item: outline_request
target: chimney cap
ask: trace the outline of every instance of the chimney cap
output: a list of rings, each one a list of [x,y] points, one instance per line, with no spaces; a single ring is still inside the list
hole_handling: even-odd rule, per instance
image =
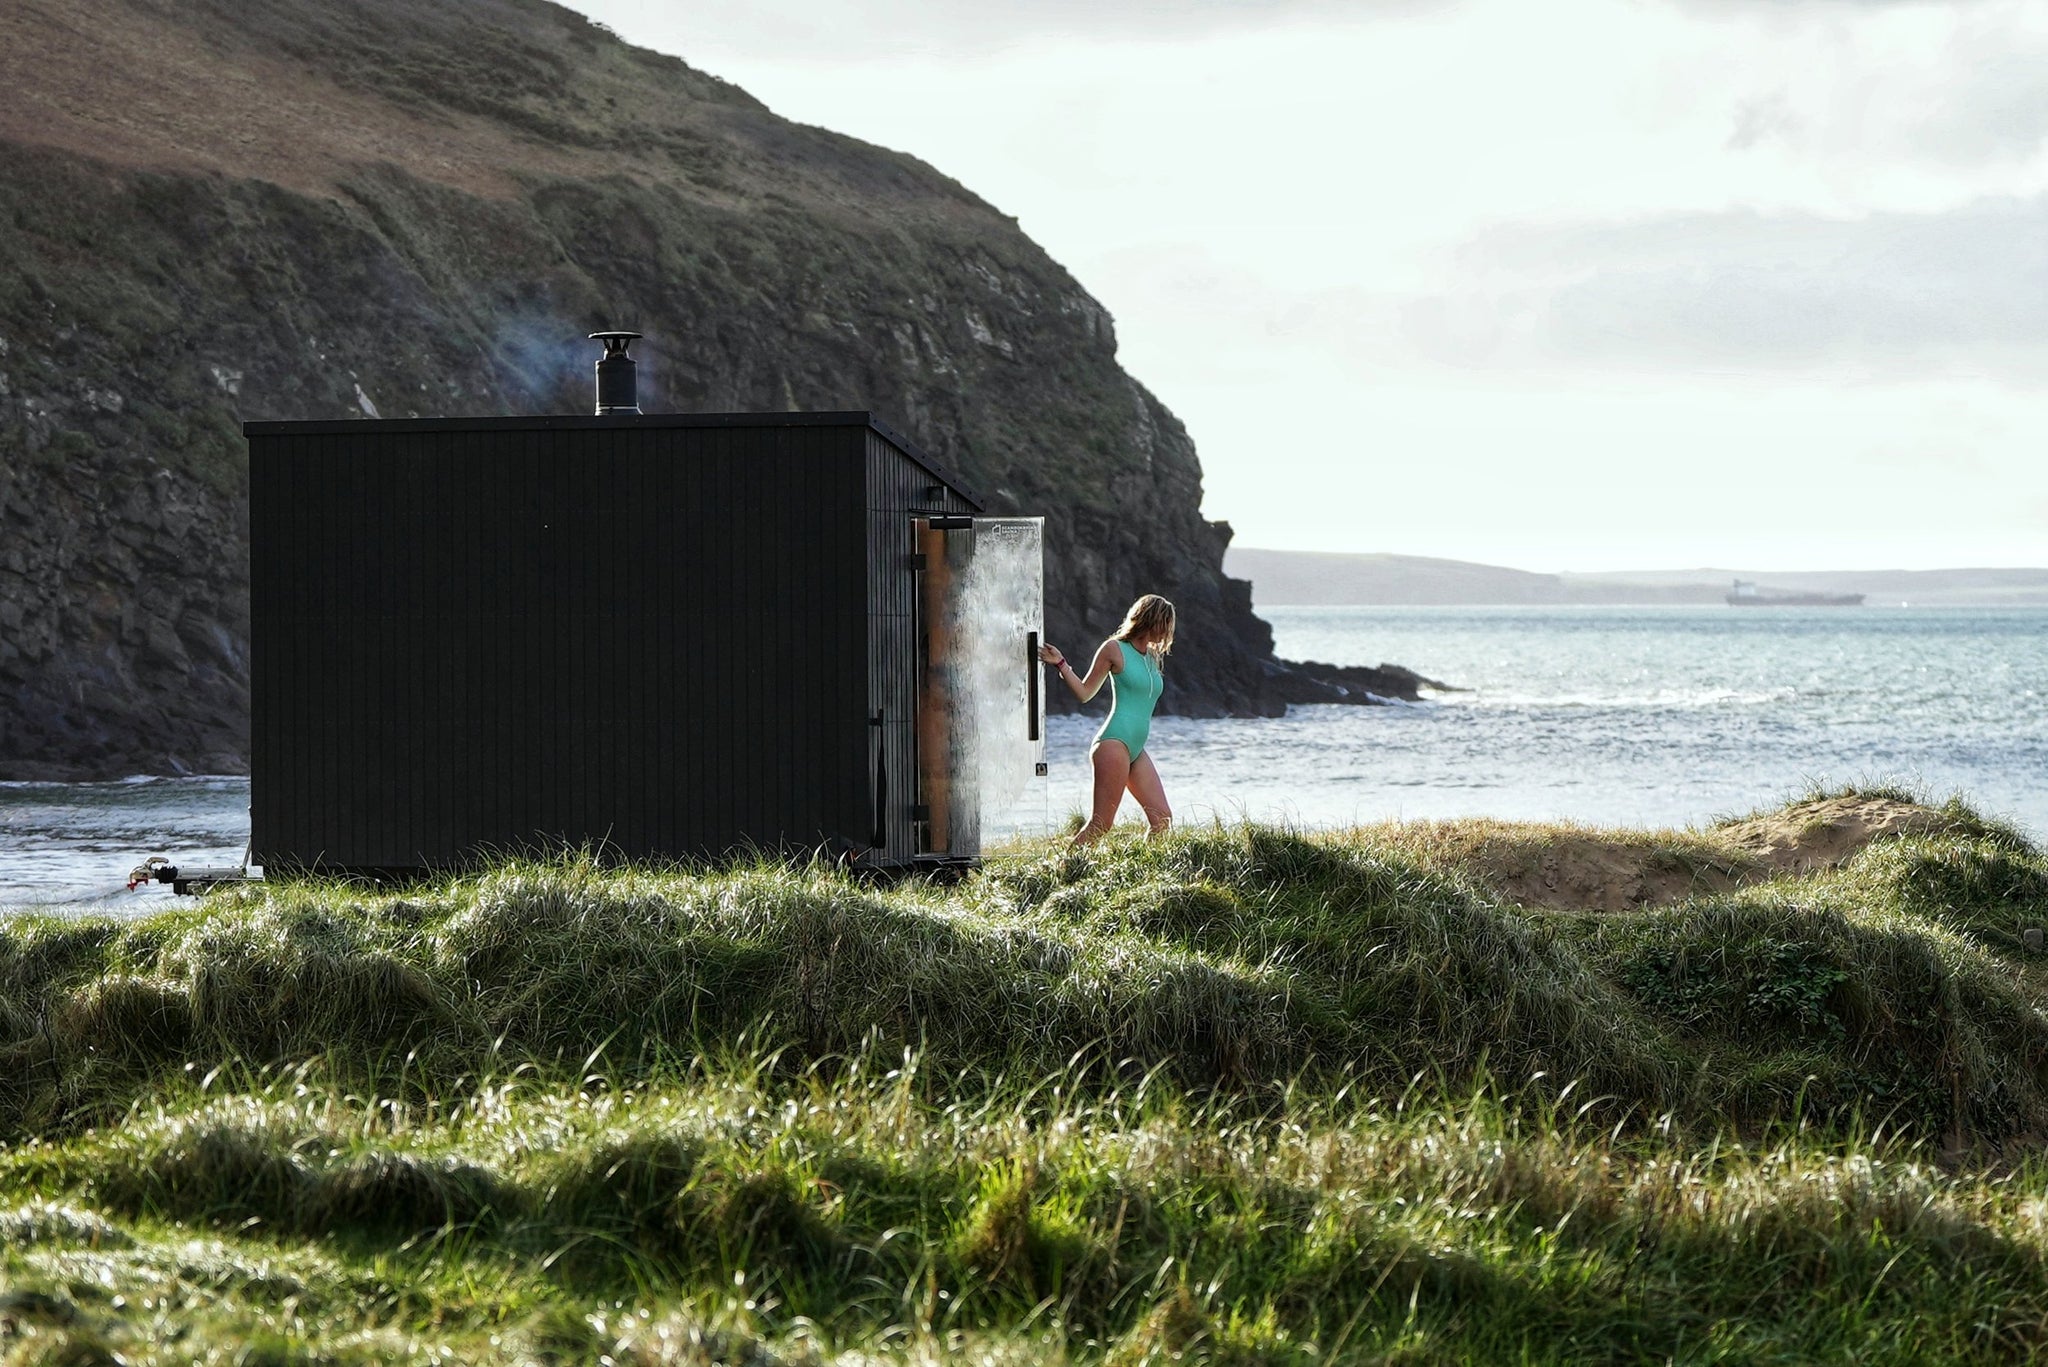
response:
[[[620,331],[598,331],[588,335],[591,340],[599,340],[603,342],[607,354],[626,351],[631,341],[640,339],[645,335],[636,331]]]

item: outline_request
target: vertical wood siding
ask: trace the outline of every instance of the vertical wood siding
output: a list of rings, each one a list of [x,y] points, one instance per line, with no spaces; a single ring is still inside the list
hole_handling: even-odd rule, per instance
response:
[[[482,852],[593,844],[632,858],[720,855],[748,846],[795,851],[840,841],[866,845],[872,824],[870,711],[881,707],[894,728],[889,852],[908,856],[910,670],[905,557],[878,575],[878,528],[901,550],[911,507],[934,478],[860,422],[744,420],[686,425],[554,422],[257,424],[251,434],[253,748],[252,817],[257,858],[268,868],[390,869],[463,864]]]

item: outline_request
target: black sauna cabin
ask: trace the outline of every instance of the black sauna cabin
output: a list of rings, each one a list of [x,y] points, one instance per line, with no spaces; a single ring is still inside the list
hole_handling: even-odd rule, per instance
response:
[[[267,875],[461,868],[493,854],[592,846],[615,858],[658,859],[813,853],[883,868],[976,859],[989,814],[1014,808],[1042,772],[1042,668],[1034,662],[1043,609],[1039,520],[983,518],[980,498],[868,412],[642,415],[630,408],[588,416],[251,423],[252,853]]]

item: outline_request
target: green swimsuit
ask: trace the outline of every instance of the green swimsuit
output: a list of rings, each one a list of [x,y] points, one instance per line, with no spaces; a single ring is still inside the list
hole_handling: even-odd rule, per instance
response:
[[[1114,740],[1123,743],[1132,762],[1143,753],[1152,713],[1163,687],[1162,675],[1148,656],[1125,641],[1119,641],[1124,657],[1124,669],[1111,675],[1113,699],[1112,711],[1095,738],[1096,742]]]

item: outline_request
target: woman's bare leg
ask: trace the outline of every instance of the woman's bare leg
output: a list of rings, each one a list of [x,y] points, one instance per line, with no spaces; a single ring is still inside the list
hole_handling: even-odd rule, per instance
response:
[[[1128,751],[1121,741],[1098,742],[1090,751],[1093,774],[1093,811],[1089,820],[1072,839],[1075,845],[1085,845],[1107,833],[1113,825],[1131,770]]]
[[[1148,838],[1164,834],[1171,826],[1172,814],[1160,779],[1150,753],[1143,753],[1129,767],[1127,783],[1129,791],[1142,808],[1148,822],[1149,832]]]

